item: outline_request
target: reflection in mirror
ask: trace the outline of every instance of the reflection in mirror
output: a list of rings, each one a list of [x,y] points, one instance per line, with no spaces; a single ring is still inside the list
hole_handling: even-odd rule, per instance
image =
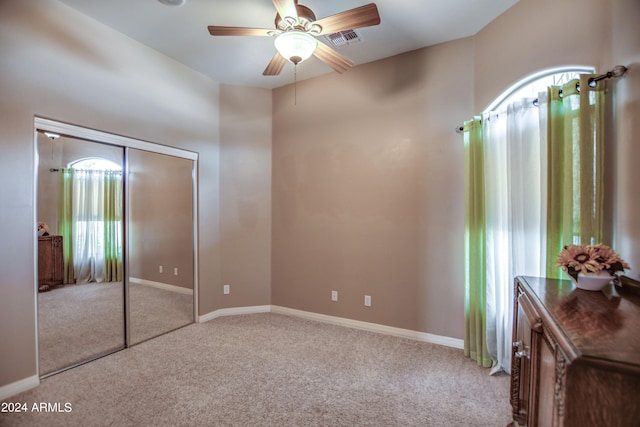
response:
[[[194,322],[194,249],[193,226],[193,180],[194,160],[129,148],[127,152],[128,171],[127,178],[129,223],[128,234],[128,287],[130,344],[135,344]]]
[[[37,205],[38,225],[38,309],[39,373],[43,376],[120,349],[125,345],[124,324],[123,249],[123,192],[122,171],[124,148],[63,136],[37,132],[38,170],[38,201]]]

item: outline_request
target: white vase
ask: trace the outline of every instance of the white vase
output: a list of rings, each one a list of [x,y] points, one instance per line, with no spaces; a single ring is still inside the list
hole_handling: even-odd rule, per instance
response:
[[[600,274],[596,273],[585,273],[587,274],[579,273],[578,276],[578,280],[575,280],[572,276],[571,279],[577,288],[585,290],[594,291],[599,291],[611,282],[614,278],[606,271],[601,271]]]

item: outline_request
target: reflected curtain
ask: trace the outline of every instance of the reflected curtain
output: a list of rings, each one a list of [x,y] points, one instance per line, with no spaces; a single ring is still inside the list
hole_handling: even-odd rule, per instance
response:
[[[549,88],[545,104],[539,107],[546,109],[546,126],[549,162],[548,175],[547,242],[546,251],[549,257],[546,273],[547,277],[562,278],[562,273],[555,263],[557,255],[566,244],[592,244],[602,242],[603,218],[604,111],[605,99],[605,82],[601,81],[594,87],[589,86],[589,79],[597,76],[585,74],[561,87],[553,86]]]
[[[65,283],[84,283],[122,280],[122,173],[113,171],[61,169],[60,212],[60,228],[64,243]]]
[[[104,179],[104,260],[105,265],[104,272],[104,279],[106,282],[121,281],[123,277],[122,246],[122,218],[123,209],[122,202],[122,174],[119,172],[110,172],[105,174]]]
[[[72,212],[72,193],[74,170],[70,168],[63,168],[59,170],[59,190],[58,213],[58,227],[59,233],[62,237],[63,245],[63,284],[75,283],[75,278],[73,257]]]

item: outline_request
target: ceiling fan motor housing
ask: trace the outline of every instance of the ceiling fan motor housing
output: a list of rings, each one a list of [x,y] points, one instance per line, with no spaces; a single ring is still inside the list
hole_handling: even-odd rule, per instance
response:
[[[313,23],[316,19],[316,17],[312,10],[304,5],[296,4],[296,9],[298,16],[297,21],[286,19],[292,17],[281,17],[280,14],[276,14],[275,23],[276,28],[282,31],[286,31],[294,29],[305,32],[310,31]]]

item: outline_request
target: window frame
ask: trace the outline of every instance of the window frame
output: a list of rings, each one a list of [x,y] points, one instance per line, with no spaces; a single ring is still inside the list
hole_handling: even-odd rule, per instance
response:
[[[591,66],[577,65],[569,65],[565,66],[550,68],[533,73],[517,81],[505,90],[488,105],[483,111],[483,113],[499,110],[508,104],[513,96],[528,86],[532,85],[539,81],[555,75],[571,73],[583,73],[592,74],[596,72],[595,67]]]

